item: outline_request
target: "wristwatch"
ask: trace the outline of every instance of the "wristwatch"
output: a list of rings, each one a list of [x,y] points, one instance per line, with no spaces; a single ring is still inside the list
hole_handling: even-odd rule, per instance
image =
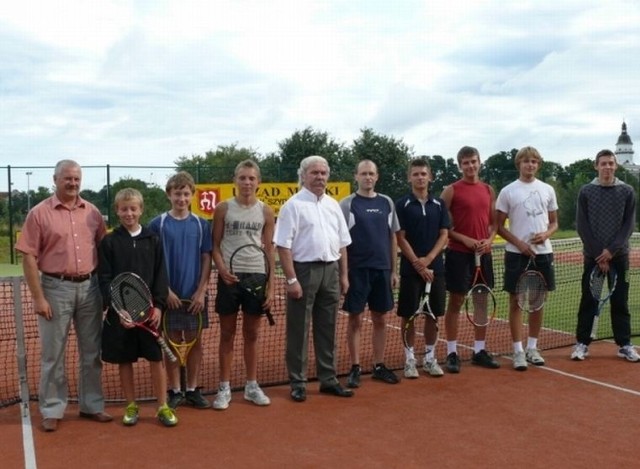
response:
[[[286,281],[287,285],[292,285],[296,283],[298,281],[297,278],[293,277],[295,278],[290,278],[286,279]]]

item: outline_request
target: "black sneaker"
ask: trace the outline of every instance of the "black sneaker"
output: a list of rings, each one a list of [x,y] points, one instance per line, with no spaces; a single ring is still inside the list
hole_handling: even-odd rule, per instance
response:
[[[347,387],[352,388],[358,388],[360,385],[361,367],[358,365],[353,365],[347,379]]]
[[[184,400],[184,396],[180,391],[176,392],[172,390],[168,390],[167,397],[167,404],[170,408],[175,409],[180,405],[181,405]]]
[[[447,355],[446,362],[446,368],[449,373],[460,373],[461,362],[459,357],[456,352],[452,352]]]
[[[472,358],[472,364],[487,368],[494,369],[500,368],[500,364],[485,350],[481,350],[481,351],[477,353],[473,353]]]
[[[398,377],[389,369],[382,363],[374,368],[372,375],[372,379],[380,380],[386,383],[393,384],[397,384],[399,381]]]
[[[194,389],[196,390],[191,391],[187,391],[185,397],[186,403],[196,408],[201,409],[205,409],[210,407],[211,405],[202,395],[199,388]]]

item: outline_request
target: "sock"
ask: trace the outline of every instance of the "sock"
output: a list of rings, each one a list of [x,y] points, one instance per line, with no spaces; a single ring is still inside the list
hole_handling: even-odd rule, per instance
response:
[[[475,341],[474,342],[474,352],[477,353],[485,349],[485,341],[483,340],[477,340]]]
[[[245,386],[248,387],[252,388],[253,387],[257,387],[258,385],[256,380],[247,380]]]
[[[430,362],[434,361],[435,355],[435,346],[433,345],[426,345],[425,348],[425,361]]]
[[[405,346],[405,359],[408,360],[406,361],[415,359],[414,350],[414,348],[413,347],[407,348]]]
[[[181,390],[177,388],[173,388],[171,389],[172,393],[176,394],[181,393]]]
[[[187,387],[186,391],[189,392],[194,392],[195,390],[195,388],[193,387]]]
[[[513,347],[514,353],[523,352],[523,346],[522,341],[517,341],[519,342],[513,342]]]
[[[527,344],[527,348],[530,349],[536,349],[537,347],[538,338],[532,337],[528,337]]]
[[[447,341],[447,354],[453,353],[457,353],[457,341],[455,340],[451,341]]]

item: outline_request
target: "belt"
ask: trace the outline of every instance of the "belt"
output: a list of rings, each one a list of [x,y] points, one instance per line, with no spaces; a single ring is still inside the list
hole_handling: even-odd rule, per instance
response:
[[[294,261],[295,263],[304,264],[324,265],[328,265],[336,262],[338,261]]]
[[[43,272],[42,274],[50,277],[59,279],[63,281],[67,281],[75,283],[80,283],[89,280],[96,272],[92,272],[87,274],[79,275],[69,275],[53,273],[49,273]]]

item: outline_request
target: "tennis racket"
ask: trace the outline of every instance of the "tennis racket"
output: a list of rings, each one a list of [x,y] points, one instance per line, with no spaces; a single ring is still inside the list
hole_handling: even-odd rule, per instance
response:
[[[190,300],[183,299],[181,308],[177,310],[171,310],[163,315],[163,331],[166,339],[178,360],[180,365],[180,386],[182,393],[186,392],[187,386],[187,361],[189,353],[200,337],[202,329],[203,321],[202,312],[192,314],[188,310],[191,304]]]
[[[111,281],[110,287],[111,305],[122,320],[142,329],[154,336],[164,352],[173,363],[178,360],[160,334],[154,327],[147,323],[153,306],[151,293],[148,286],[137,274],[130,272],[126,272],[118,275]]]
[[[517,304],[522,311],[529,313],[533,313],[542,309],[546,300],[547,292],[547,286],[543,275],[535,269],[535,259],[531,256],[524,271],[520,276],[516,284],[516,290]]]
[[[481,264],[481,254],[476,252],[475,255],[475,272],[471,287],[466,295],[464,303],[464,307],[467,318],[475,327],[485,327],[492,321],[495,316],[497,308],[497,302],[492,290],[487,284],[482,273]]]
[[[605,305],[611,297],[615,290],[617,283],[617,273],[611,266],[607,274],[602,271],[596,263],[590,274],[589,286],[592,297],[598,302],[598,305],[594,316],[591,334],[591,338],[594,339],[597,337],[598,326],[601,313]]]
[[[431,321],[435,324],[436,332],[438,329],[438,321],[431,309],[429,301],[432,282],[426,282],[424,293],[417,309],[413,315],[408,319],[404,326],[403,335],[403,341],[405,348],[409,349],[413,347],[415,356],[420,356],[426,354],[426,348],[424,343],[422,347],[415,347],[415,339],[417,335],[421,335],[424,339],[424,333],[419,331],[424,331],[424,327],[427,321]]]
[[[270,268],[266,252],[259,246],[255,244],[246,244],[236,249],[232,254],[229,263],[229,270],[239,278],[238,287],[252,294],[262,305],[265,300],[269,286]],[[269,308],[264,310],[269,323],[272,326],[276,324]],[[259,272],[254,272],[250,273],[241,271],[248,266],[254,266],[259,264]]]

